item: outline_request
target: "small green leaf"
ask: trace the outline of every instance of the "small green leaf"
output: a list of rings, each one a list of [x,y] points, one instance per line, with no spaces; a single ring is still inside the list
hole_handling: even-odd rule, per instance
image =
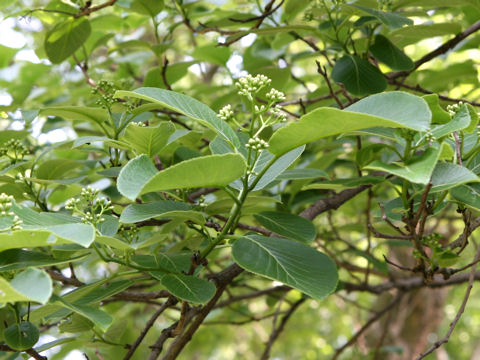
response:
[[[52,30],[48,32],[44,44],[46,53],[50,61],[55,64],[59,64],[71,55],[86,41],[90,34],[91,30],[90,23],[86,17],[83,17],[78,19],[70,18],[56,25]]]
[[[331,74],[332,78],[335,82],[343,84],[350,93],[357,95],[362,95],[378,93],[386,89],[387,83],[385,78],[378,68],[373,65],[369,62],[355,55],[346,55],[338,60],[335,64]]]
[[[462,166],[451,163],[447,163],[439,162],[436,166],[434,171],[432,175],[432,180],[433,186],[431,190],[434,191],[442,191],[453,188],[466,183],[476,182],[480,182],[480,178],[470,170]]]
[[[376,35],[374,44],[370,48],[371,53],[373,54],[375,58],[384,63],[394,70],[409,70],[413,69],[414,65],[413,61],[401,50],[392,43],[385,37],[381,35]]]
[[[31,348],[38,342],[40,334],[38,329],[35,325],[27,321],[23,321],[18,324],[14,324],[5,329],[3,333],[5,340],[6,344],[13,349],[18,351],[27,350]]]
[[[325,178],[329,177],[327,173],[323,170],[316,169],[310,168],[304,168],[302,169],[292,169],[286,170],[276,177],[276,180],[289,180],[306,179]]]
[[[480,184],[476,183],[471,183],[473,184],[463,185],[459,186],[452,189],[450,191],[451,196],[460,203],[476,210],[480,211]]]
[[[407,18],[391,12],[385,12],[370,8],[358,5],[349,5],[377,18],[384,24],[390,28],[395,29],[400,28],[405,25],[413,25],[413,21]]]
[[[134,223],[145,220],[160,216],[167,218],[169,213],[173,212],[184,211],[188,211],[191,209],[191,205],[182,202],[166,200],[143,204],[132,204],[126,207],[123,211],[120,217],[120,221],[123,223]]]
[[[239,154],[225,154],[223,155],[212,155],[195,158],[181,162],[162,171],[158,172],[154,166],[146,155],[142,155],[130,161],[121,171],[118,179],[117,186],[120,193],[126,197],[132,200],[141,195],[150,192],[174,189],[191,188],[210,186],[225,186],[243,175],[246,169],[246,164],[244,158]]]
[[[183,300],[196,304],[205,304],[213,297],[216,291],[214,284],[206,280],[193,276],[178,274],[168,274],[163,277],[161,281],[162,285],[166,287],[173,295]]]
[[[163,10],[164,6],[164,1],[162,0],[134,0],[131,4],[130,6],[130,10],[141,14],[151,16],[149,17],[153,17],[155,16]]]
[[[263,226],[269,230],[279,235],[295,240],[306,243],[310,243],[314,241],[317,233],[315,227],[311,221],[297,215],[281,212],[272,211],[270,212],[262,212],[254,215],[254,218]]]
[[[175,131],[175,126],[170,122],[163,122],[155,127],[142,127],[132,123],[128,125],[122,138],[120,139],[130,144],[137,154],[137,155],[144,154],[152,157],[160,152],[167,144],[170,137]]]
[[[364,168],[368,169],[382,171],[398,176],[411,182],[425,185],[429,183],[431,177],[440,154],[440,148],[429,148],[421,155],[413,159],[407,164],[402,165],[394,164],[386,164],[380,161],[374,161]],[[448,145],[442,144],[443,147]]]
[[[5,280],[4,278],[0,277],[0,302],[4,303],[8,302],[29,301],[38,302],[44,304],[48,301],[52,293],[52,281],[48,274],[42,270],[34,268],[30,268],[19,273],[12,279],[10,283]]]
[[[97,124],[101,123],[101,124],[109,122],[109,115],[106,109],[100,108],[94,108],[79,106],[63,106],[61,107],[50,107],[42,109],[39,114],[45,116],[57,116],[67,120],[75,121],[75,120],[92,122]]]
[[[380,176],[362,176],[364,177],[342,179],[328,180],[323,181],[307,185],[302,188],[302,190],[319,189],[342,190],[356,187],[362,185],[373,185],[378,184],[386,180],[385,178]]]
[[[171,91],[162,89],[148,87],[144,87],[131,91],[117,91],[114,96],[119,98],[130,97],[138,98],[152,102],[158,105],[180,113],[212,129],[220,134],[235,147],[240,147],[240,143],[238,138],[234,131],[228,124],[217,117],[215,112],[206,105],[195,99],[185,95]]]
[[[459,111],[455,115],[452,120],[445,124],[436,127],[432,129],[432,134],[437,138],[441,138],[450,134],[455,131],[458,131],[466,128],[470,125],[471,121],[470,114],[468,108],[464,105],[462,105]]]
[[[430,94],[428,95],[422,96],[422,97],[427,103],[432,113],[432,124],[445,124],[451,121],[451,116],[440,106],[439,102],[439,98],[437,94]]]
[[[276,280],[297,289],[314,298],[320,300],[334,291],[339,280],[335,263],[326,255],[308,246],[301,243],[279,238],[254,235],[249,235],[236,240],[232,249],[232,254],[235,261],[246,270],[271,279]]]

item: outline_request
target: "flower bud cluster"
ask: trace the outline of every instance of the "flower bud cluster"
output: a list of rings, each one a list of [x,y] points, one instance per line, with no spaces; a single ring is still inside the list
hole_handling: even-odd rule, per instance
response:
[[[0,216],[13,215],[15,214],[11,211],[10,211],[13,204],[13,196],[4,193],[0,194]]]
[[[218,117],[223,120],[226,121],[228,121],[234,117],[234,113],[230,104],[228,104],[223,107],[223,108],[219,110]]]
[[[95,103],[108,110],[116,101],[114,94],[116,90],[113,83],[105,80],[101,80],[96,87],[91,90],[92,94],[100,97]]]
[[[9,156],[11,158],[15,160],[22,159],[23,159],[24,156],[29,154],[30,152],[26,146],[21,143],[18,139],[11,139],[4,143],[2,147],[0,147],[0,157],[3,156],[8,156],[9,152],[10,153],[13,153],[13,156]]]
[[[119,233],[126,241],[130,243],[134,242],[138,240],[139,230],[139,228],[134,224],[127,226],[126,226],[122,224],[119,228]]]
[[[271,79],[266,76],[261,74],[254,76],[250,75],[240,78],[236,85],[239,91],[238,92],[239,95],[246,96],[252,99],[252,95],[258,92],[262,88],[267,85],[271,83]]]
[[[275,106],[270,109],[270,110],[272,114],[276,117],[277,122],[284,122],[287,120],[287,116],[286,115],[281,109],[279,106]]]
[[[267,99],[268,99],[272,102],[277,102],[285,100],[286,98],[284,93],[273,88],[266,94]]]
[[[254,150],[260,150],[268,148],[269,144],[265,141],[264,140],[259,138],[260,137],[253,137],[255,138],[250,138],[248,142],[245,146]]]
[[[457,114],[460,109],[460,108],[463,104],[463,102],[461,101],[457,104],[447,105],[446,109],[447,109],[448,112],[452,117]]]
[[[10,226],[10,230],[18,230],[22,228],[21,226],[23,222],[11,209],[13,205],[13,200],[14,200],[13,196],[5,194],[6,193],[1,193],[0,196],[0,217],[9,216],[13,216],[12,225]]]
[[[436,140],[437,139],[433,133],[429,130],[425,135],[425,140],[428,142],[432,142]]]
[[[95,225],[94,226],[105,221],[103,216],[105,212],[113,210],[113,206],[110,200],[106,198],[98,198],[99,190],[89,186],[82,189],[79,198],[72,198],[65,203],[65,208],[72,211],[74,213],[78,213],[81,217],[82,222]]]

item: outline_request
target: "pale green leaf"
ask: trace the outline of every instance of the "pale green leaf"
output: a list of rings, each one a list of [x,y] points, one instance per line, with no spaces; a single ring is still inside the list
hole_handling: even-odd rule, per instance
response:
[[[195,99],[185,95],[171,91],[162,89],[148,87],[144,87],[131,91],[117,91],[115,96],[120,98],[129,97],[138,98],[155,103],[161,107],[165,107],[171,110],[176,111],[194,120],[199,122],[220,134],[234,146],[238,148],[240,144],[239,140],[233,129],[225,122],[217,117],[215,112],[206,105]]]
[[[246,164],[244,158],[239,154],[225,154],[223,155],[212,155],[195,158],[181,162],[166,169],[158,172],[154,166],[146,155],[142,155],[130,161],[121,171],[118,179],[117,186],[120,193],[126,197],[132,200],[141,195],[150,192],[174,189],[191,188],[211,186],[225,186],[243,175],[246,168]]]
[[[45,304],[49,299],[52,293],[52,280],[46,272],[42,270],[34,268],[30,268],[19,273],[9,282],[2,277],[0,277],[0,302],[6,302],[29,301]]]

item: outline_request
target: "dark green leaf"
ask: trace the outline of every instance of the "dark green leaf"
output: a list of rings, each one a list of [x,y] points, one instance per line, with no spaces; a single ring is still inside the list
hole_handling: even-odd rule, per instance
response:
[[[381,35],[376,35],[374,44],[370,48],[371,53],[373,54],[376,59],[384,63],[394,70],[409,70],[413,69],[414,65],[413,61],[401,50],[392,43],[385,37]]]
[[[279,235],[295,240],[306,243],[310,243],[314,241],[317,233],[315,228],[311,221],[296,215],[282,212],[275,212],[262,212],[254,215],[254,218],[263,226],[269,230]]]
[[[385,78],[378,68],[367,61],[355,55],[346,55],[338,60],[335,64],[331,74],[332,78],[335,82],[343,84],[347,90],[353,94],[358,95],[374,94],[385,90],[387,83]]]

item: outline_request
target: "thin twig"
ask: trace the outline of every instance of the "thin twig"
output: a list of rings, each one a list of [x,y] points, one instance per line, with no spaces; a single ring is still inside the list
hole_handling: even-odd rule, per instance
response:
[[[146,324],[144,328],[133,344],[129,347],[129,351],[122,360],[127,360],[131,358],[138,347],[143,340],[147,333],[154,324],[158,317],[169,307],[176,304],[179,301],[171,296],[151,317]]]
[[[475,277],[476,264],[480,258],[480,246],[478,246],[476,254],[474,260],[475,265],[472,268],[469,275],[469,279],[467,289],[464,296],[462,303],[455,317],[451,323],[447,332],[445,336],[441,339],[437,341],[427,350],[419,355],[415,360],[420,360],[424,358],[433,352],[445,343],[447,343],[454,329],[462,315],[464,311],[470,295]]]
[[[278,338],[284,329],[287,322],[296,309],[307,299],[303,297],[295,302],[290,308],[287,313],[283,316],[279,325],[276,329],[275,326],[268,340],[264,351],[260,359],[262,360],[266,360],[269,358],[271,349],[274,343]]]
[[[337,349],[331,360],[336,360],[340,356],[343,351],[355,343],[361,334],[362,334],[373,324],[381,318],[381,317],[394,308],[397,303],[402,299],[403,293],[400,293],[397,297],[386,306],[382,310],[377,313],[366,323],[341,347]]]

